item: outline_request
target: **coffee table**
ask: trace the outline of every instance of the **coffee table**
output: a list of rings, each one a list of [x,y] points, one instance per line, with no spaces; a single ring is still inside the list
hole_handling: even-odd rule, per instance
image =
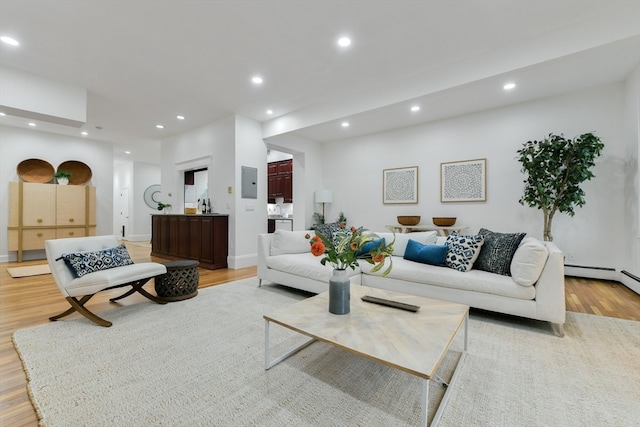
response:
[[[430,425],[436,425],[441,416],[458,373],[458,368],[464,360],[467,348],[469,306],[358,285],[351,285],[351,312],[345,315],[330,314],[328,310],[328,292],[323,293],[279,309],[263,316],[265,320],[265,369],[267,370],[316,341],[327,343],[361,356],[419,377],[423,380],[422,397],[421,425],[427,426],[428,400],[430,382],[436,380],[447,389]],[[272,322],[312,338],[273,360],[270,357],[269,329]],[[435,373],[455,338],[464,328],[464,349],[454,369],[453,375],[448,385]],[[420,306],[419,312],[412,312],[365,302],[360,299],[364,294]]]

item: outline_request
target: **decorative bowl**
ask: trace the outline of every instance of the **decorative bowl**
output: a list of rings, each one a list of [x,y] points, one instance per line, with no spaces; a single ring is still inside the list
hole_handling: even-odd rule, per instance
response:
[[[38,159],[29,159],[21,161],[17,167],[17,174],[23,181],[31,183],[47,183],[53,179],[54,172],[54,168],[51,164],[44,160]]]
[[[453,226],[455,223],[457,218],[455,217],[434,217],[432,218],[434,225],[439,226]]]
[[[71,173],[71,177],[69,179],[69,185],[85,185],[91,180],[92,176],[92,172],[90,167],[84,163],[80,161],[74,160],[70,160],[64,162],[59,165],[57,169],[58,171],[62,170]]]
[[[410,226],[416,225],[420,222],[421,218],[421,216],[397,216],[397,220],[401,225]]]

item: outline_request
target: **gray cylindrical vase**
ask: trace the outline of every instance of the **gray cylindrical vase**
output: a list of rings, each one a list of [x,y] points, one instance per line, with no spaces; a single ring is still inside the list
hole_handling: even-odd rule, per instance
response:
[[[335,314],[341,315],[350,313],[350,281],[346,270],[333,269],[333,274],[329,282],[329,312]]]

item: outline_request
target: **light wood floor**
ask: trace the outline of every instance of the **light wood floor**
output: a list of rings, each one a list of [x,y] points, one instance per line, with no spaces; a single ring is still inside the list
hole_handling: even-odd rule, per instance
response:
[[[50,316],[60,313],[68,308],[68,304],[60,294],[50,274],[46,275],[12,279],[5,269],[14,267],[43,264],[43,260],[20,263],[8,263],[0,265],[0,426],[37,426],[37,418],[26,391],[26,379],[19,357],[14,349],[11,337],[15,330],[47,323]],[[640,297],[620,283],[614,282],[567,277],[565,281],[567,310],[640,321]],[[200,269],[200,288],[256,276],[256,267],[236,270],[210,270]],[[101,293],[94,297],[89,305],[92,311],[98,312],[114,307],[115,303],[111,303],[107,300],[122,293],[122,289]],[[150,249],[138,245],[126,244],[134,261],[165,261],[160,258],[150,258]],[[120,301],[121,305],[134,304],[145,299],[141,296],[134,295]],[[153,292],[153,282],[144,286]]]

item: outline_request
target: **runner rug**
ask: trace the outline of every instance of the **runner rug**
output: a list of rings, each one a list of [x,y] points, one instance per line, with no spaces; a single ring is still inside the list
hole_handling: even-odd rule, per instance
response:
[[[9,273],[11,277],[16,278],[35,276],[39,275],[50,274],[50,269],[48,264],[39,265],[27,266],[21,267],[7,268],[7,272]]]
[[[319,342],[310,346],[266,372],[264,368],[264,321],[261,315],[305,297],[272,284],[258,287],[256,277],[201,290],[195,298],[162,306],[147,302],[113,309],[101,314],[114,324],[106,329],[78,317],[16,331],[13,338],[28,377],[28,389],[42,425],[122,426],[127,425],[191,426],[417,426],[420,420],[421,383],[416,377]],[[546,323],[473,311],[470,319],[469,350],[439,425],[528,426],[636,425],[640,415],[640,364],[640,322],[569,313],[563,339],[555,336]],[[291,331],[271,325],[272,357],[305,340]],[[431,387],[430,418],[441,395],[440,387]],[[445,361],[441,375],[448,379],[455,351]],[[453,349],[462,348],[457,339]]]

